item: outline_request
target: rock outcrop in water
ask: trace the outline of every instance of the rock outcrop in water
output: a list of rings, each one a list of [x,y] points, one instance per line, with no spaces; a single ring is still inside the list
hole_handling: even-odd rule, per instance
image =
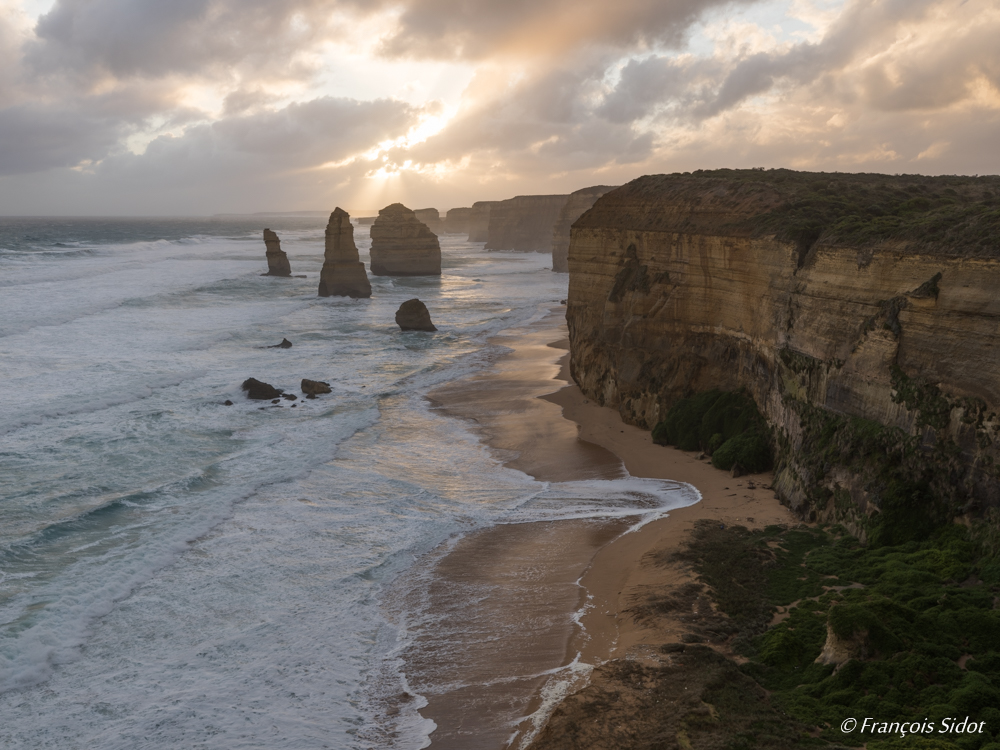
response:
[[[381,210],[371,230],[371,270],[373,274],[384,276],[441,276],[441,252],[437,236],[417,219],[413,211],[398,202]]]
[[[400,306],[395,315],[395,321],[404,332],[410,330],[431,332],[439,330],[433,324],[428,311],[424,303],[418,299],[414,298],[406,301]]]
[[[472,209],[467,207],[450,208],[442,223],[442,229],[444,233],[455,234],[464,234],[468,235],[470,226],[470,220]]]
[[[525,252],[551,252],[554,226],[568,198],[568,195],[534,195],[532,196],[520,196],[500,202],[493,206],[490,212],[489,227],[489,235],[485,248],[489,250],[503,250]]]
[[[249,378],[241,384],[241,389],[247,392],[247,398],[254,400],[272,400],[280,397],[283,391],[275,388],[269,384],[252,378]]]
[[[570,241],[570,232],[572,224],[584,213],[588,210],[600,196],[615,188],[611,186],[592,186],[573,192],[566,201],[553,228],[552,247],[553,264],[551,269],[555,272],[568,273],[568,253]]]
[[[805,517],[844,523],[856,534],[893,542],[915,537],[934,524],[954,517],[1000,516],[1000,294],[1000,178],[922,177],[721,170],[717,172],[643,177],[602,196],[574,225],[569,253],[570,279],[567,316],[570,335],[572,375],[587,396],[618,409],[626,422],[653,428],[677,399],[712,389],[748,391],[772,428],[776,463],[774,487],[783,500]]]
[[[287,277],[291,276],[291,271],[289,262],[286,253],[281,250],[279,237],[276,233],[266,227],[263,231],[263,236],[266,247],[266,257],[268,264],[268,273],[264,275]]]
[[[354,229],[347,212],[338,207],[331,213],[325,233],[325,249],[324,262],[321,272],[318,293],[320,297],[337,296],[345,296],[355,298],[367,298],[371,296],[371,285],[354,241]]]
[[[302,379],[300,386],[302,392],[308,396],[312,396],[331,393],[331,387],[329,383],[325,381],[316,381],[308,379]]]
[[[470,210],[469,219],[468,240],[471,242],[487,242],[489,238],[489,225],[492,208],[497,205],[500,201],[479,201],[474,203]]]
[[[436,208],[427,208],[423,209],[415,209],[414,213],[418,220],[430,229],[436,235],[441,234],[441,220],[439,212]]]

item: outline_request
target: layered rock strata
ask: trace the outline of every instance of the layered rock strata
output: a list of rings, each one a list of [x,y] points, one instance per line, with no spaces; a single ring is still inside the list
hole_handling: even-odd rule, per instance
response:
[[[381,210],[371,229],[371,272],[376,275],[389,276],[441,276],[441,252],[437,236],[425,225],[417,219],[413,211],[398,202]]]
[[[472,209],[468,207],[451,208],[446,214],[442,224],[442,229],[444,233],[455,234],[469,234],[470,220]]]
[[[268,264],[268,276],[278,276],[287,277],[291,276],[291,271],[289,262],[286,253],[281,250],[279,237],[276,233],[266,227],[263,231],[263,236],[266,248],[266,257]]]
[[[587,396],[618,409],[626,422],[652,428],[679,398],[711,389],[747,389],[772,427],[777,460],[775,488],[782,500],[807,518],[843,522],[862,538],[879,523],[913,526],[955,518],[1000,517],[1000,294],[999,178],[920,178],[721,170],[717,173],[646,176],[602,196],[573,226],[569,255],[570,280],[567,313],[571,345],[571,374]]]
[[[497,205],[500,201],[479,201],[474,203],[470,210],[469,217],[468,240],[471,242],[486,242],[489,238],[489,225],[492,208]]]
[[[441,226],[442,222],[439,212],[436,208],[427,208],[423,209],[415,209],[414,213],[418,220],[430,229],[436,235],[440,234],[442,230]]]
[[[551,252],[554,226],[568,198],[568,195],[535,195],[531,196],[520,196],[500,202],[491,208],[489,224],[489,235],[485,248],[489,250],[501,250],[525,252]]]
[[[573,192],[567,199],[553,228],[552,247],[553,264],[551,269],[555,272],[568,273],[568,253],[570,241],[570,230],[573,223],[594,204],[597,198],[615,188],[610,186],[592,186]]]
[[[354,228],[346,211],[338,207],[331,214],[326,229],[324,262],[321,272],[318,293],[320,297],[337,296],[345,296],[355,298],[367,298],[371,296],[371,285],[354,241]]]
[[[438,330],[433,324],[428,310],[423,302],[416,298],[403,302],[395,314],[395,321],[402,331],[412,330],[432,332]]]

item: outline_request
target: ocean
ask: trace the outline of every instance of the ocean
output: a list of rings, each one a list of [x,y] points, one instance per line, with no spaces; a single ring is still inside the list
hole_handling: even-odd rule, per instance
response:
[[[461,421],[436,412],[424,396],[436,386],[486,369],[506,350],[488,341],[492,335],[537,321],[566,297],[567,276],[550,272],[550,255],[491,253],[457,235],[442,235],[442,278],[373,278],[371,300],[316,297],[325,221],[309,217],[217,219],[0,219],[0,420],[0,746],[23,748],[318,748],[427,747],[434,726],[419,715],[420,696],[387,712],[390,697],[411,693],[401,653],[420,627],[441,627],[440,621],[386,598],[421,563],[472,531],[496,524],[626,516],[640,523],[695,500],[693,488],[646,479],[545,484],[506,466]],[[328,381],[334,392],[310,401],[248,402],[239,385],[250,376],[297,394],[301,378]],[[438,333],[400,332],[392,319],[400,303],[414,296],[426,302]],[[263,226],[277,231],[297,279],[265,278]],[[367,227],[355,228],[362,261],[369,262]],[[270,348],[287,337],[292,349]]]

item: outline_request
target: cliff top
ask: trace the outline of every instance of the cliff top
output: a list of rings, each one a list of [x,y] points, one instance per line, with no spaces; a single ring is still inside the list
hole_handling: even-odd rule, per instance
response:
[[[1000,176],[934,176],[795,172],[791,170],[718,170],[643,176],[603,196],[574,226],[609,226],[650,231],[709,231],[715,234],[746,236],[774,235],[778,239],[809,246],[815,243],[871,247],[886,241],[904,243],[909,249],[967,256],[1000,256]]]

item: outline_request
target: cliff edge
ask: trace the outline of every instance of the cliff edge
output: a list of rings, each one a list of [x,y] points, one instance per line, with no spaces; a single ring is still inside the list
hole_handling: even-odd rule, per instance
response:
[[[585,394],[606,405],[617,407],[626,422],[652,428],[680,398],[713,389],[747,390],[771,426],[776,460],[775,491],[804,518],[842,522],[862,538],[878,533],[900,540],[931,523],[996,515],[1000,500],[1000,295],[1000,177],[934,177],[796,173],[786,170],[721,170],[643,177],[604,195],[573,226],[568,258],[570,277],[567,313],[571,345],[571,373]]]

